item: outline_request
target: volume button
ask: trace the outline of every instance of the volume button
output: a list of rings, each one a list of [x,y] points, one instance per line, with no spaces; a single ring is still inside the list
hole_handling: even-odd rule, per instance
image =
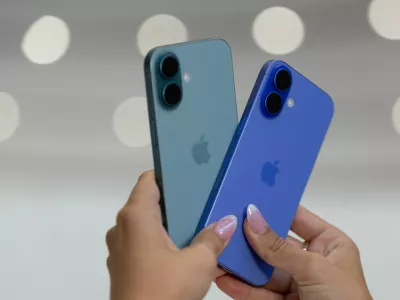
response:
[[[155,118],[154,120],[154,114],[152,113],[150,113],[150,118],[149,116],[150,119],[150,123],[151,121],[154,125],[155,121],[154,123]]]
[[[150,124],[152,129],[154,125],[155,127],[155,120],[153,114],[151,114],[150,113],[149,118]]]
[[[155,120],[152,113],[149,117],[150,125],[149,123],[150,129],[150,131],[152,143],[153,149],[154,151],[158,150],[158,147],[157,138],[155,134],[156,131],[155,128],[156,125]],[[154,153],[156,153],[155,151]]]

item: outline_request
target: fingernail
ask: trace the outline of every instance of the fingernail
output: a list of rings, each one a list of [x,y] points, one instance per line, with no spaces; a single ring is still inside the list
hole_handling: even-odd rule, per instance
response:
[[[264,234],[267,230],[268,226],[264,218],[261,213],[255,205],[251,204],[250,204],[247,209],[247,218],[250,228],[252,232],[258,235]]]
[[[232,215],[229,215],[219,220],[214,226],[214,232],[218,234],[218,235],[222,240],[227,241],[234,233],[237,226],[237,220],[236,216]]]

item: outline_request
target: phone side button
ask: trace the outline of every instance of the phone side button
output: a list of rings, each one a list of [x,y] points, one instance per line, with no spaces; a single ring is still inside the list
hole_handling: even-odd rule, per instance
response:
[[[155,133],[155,127],[156,125],[154,120],[152,119],[150,119],[151,124],[150,125],[151,137],[153,152],[154,154],[158,155],[158,142]]]

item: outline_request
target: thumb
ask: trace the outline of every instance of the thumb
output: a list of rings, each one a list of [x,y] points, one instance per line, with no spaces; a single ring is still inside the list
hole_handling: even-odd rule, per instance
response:
[[[233,215],[229,215],[210,225],[201,231],[193,240],[191,245],[184,250],[187,254],[191,256],[196,263],[206,268],[212,272],[214,272],[217,265],[217,258],[222,252],[228,243],[235,231],[237,226],[237,218]]]
[[[290,243],[283,238],[279,236],[269,227],[261,213],[255,205],[249,205],[247,211],[247,218],[244,224],[244,230],[249,243],[257,254],[266,262],[276,267],[285,271],[294,277],[297,282],[302,281],[308,281],[314,277],[311,273],[315,266],[323,266],[324,264],[319,256],[301,249]]]

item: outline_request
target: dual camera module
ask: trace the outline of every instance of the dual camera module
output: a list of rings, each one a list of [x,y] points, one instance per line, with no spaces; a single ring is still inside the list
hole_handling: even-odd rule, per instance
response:
[[[282,68],[282,69],[278,70],[274,78],[274,85],[278,92],[273,92],[267,95],[265,102],[265,107],[268,113],[273,116],[277,116],[281,111],[283,107],[285,101],[282,94],[287,94],[288,91],[292,84],[292,76],[288,70]]]
[[[162,96],[165,103],[169,106],[175,106],[179,104],[182,98],[182,92],[180,74],[180,69],[179,62],[176,56],[170,53],[166,55],[161,59],[159,69],[160,67],[160,72],[162,76],[168,83],[163,87],[162,92]]]
[[[167,83],[165,85],[162,89],[162,96],[166,105],[173,107],[179,104],[182,99],[182,93],[180,69],[179,61],[175,55],[171,53],[168,53],[161,58],[159,67],[160,69],[160,73]],[[292,77],[290,72],[286,68],[281,68],[276,73],[274,79],[274,85],[277,91],[269,93],[265,100],[265,107],[269,115],[273,116],[277,116],[281,111],[285,102],[284,95],[287,95],[292,83]]]

